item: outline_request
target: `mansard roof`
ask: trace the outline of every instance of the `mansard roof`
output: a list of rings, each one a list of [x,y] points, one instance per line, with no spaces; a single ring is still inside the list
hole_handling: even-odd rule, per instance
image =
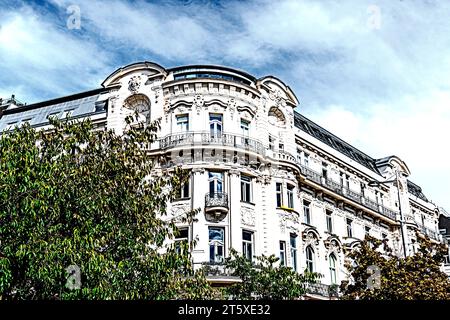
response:
[[[424,194],[421,187],[409,180],[407,182],[408,192],[413,195],[426,202],[428,202],[429,201]]]
[[[102,88],[92,90],[37,103],[4,110],[2,115],[0,118],[0,132],[10,127],[22,124],[24,122],[28,122],[31,126],[36,127],[48,124],[48,116],[63,117],[65,112],[71,112],[71,118],[76,118],[89,116],[98,113],[106,113],[106,108],[107,100],[99,101],[99,96],[108,89]]]
[[[312,136],[345,155],[367,168],[378,174],[380,173],[376,166],[376,160],[336,136],[304,116],[294,110],[294,122],[296,127]]]

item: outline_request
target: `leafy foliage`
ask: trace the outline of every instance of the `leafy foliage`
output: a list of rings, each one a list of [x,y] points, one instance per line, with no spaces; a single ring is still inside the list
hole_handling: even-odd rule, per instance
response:
[[[150,299],[207,298],[211,293],[210,288],[203,275],[193,272],[189,252],[189,244],[183,244],[179,250],[165,241],[176,233],[175,224],[166,211],[166,204],[173,196],[172,186],[178,187],[187,174],[178,168],[170,173],[163,173],[155,169],[155,160],[151,160],[142,146],[152,143],[155,139],[159,123],[136,125],[137,118],[128,117],[126,134],[120,137],[110,130],[94,130],[91,121],[74,122],[50,120],[54,128],[49,131],[37,131],[26,125],[0,137],[0,299]],[[75,289],[69,283],[73,278],[65,270],[72,265],[79,267],[81,272],[81,287]],[[192,221],[195,211],[186,215],[185,219]]]
[[[231,250],[231,256],[227,258],[225,263],[227,268],[233,270],[233,275],[239,277],[242,281],[231,286],[226,290],[226,294],[238,299],[274,299],[278,300],[287,299],[298,299],[307,292],[306,284],[311,283],[315,283],[320,276],[319,274],[306,272],[301,274],[286,266],[278,266],[278,258],[273,255],[256,257],[256,261],[254,262],[239,254],[235,250]]]
[[[362,243],[360,248],[348,254],[350,261],[347,266],[352,279],[352,284],[342,283],[341,290],[344,299],[391,300],[417,300],[450,299],[450,282],[447,275],[439,269],[443,261],[446,250],[445,246],[433,244],[429,239],[419,239],[419,249],[415,254],[406,258],[400,258],[392,254],[392,250],[387,246],[386,242],[368,236]],[[380,281],[378,287],[371,280],[375,279],[367,269],[371,266],[379,267],[380,274]]]

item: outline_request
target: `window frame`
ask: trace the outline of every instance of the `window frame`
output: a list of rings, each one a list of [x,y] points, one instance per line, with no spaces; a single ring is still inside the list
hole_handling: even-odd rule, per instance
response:
[[[279,245],[279,251],[280,265],[283,266],[287,266],[286,247],[286,241],[280,240]]]
[[[326,224],[327,232],[330,232],[328,233],[333,234],[333,219],[332,214],[333,216],[333,211],[327,209],[325,210],[326,218]]]
[[[290,184],[288,184],[286,185],[287,193],[287,204],[288,208],[294,209],[294,192],[295,186]]]
[[[311,213],[311,209],[310,206],[311,202],[306,200],[303,200],[303,216],[304,222],[305,224],[312,225]]]
[[[249,230],[243,229],[242,232],[242,253],[244,257],[250,261],[254,260],[253,259],[254,251],[254,232]],[[244,239],[244,234],[249,234],[250,236],[250,240]],[[249,253],[249,247],[250,249],[250,256]]]
[[[276,204],[277,208],[279,208],[283,206],[283,184],[279,182],[276,182]],[[280,187],[280,190],[278,190],[278,187]]]
[[[331,253],[328,258],[329,258],[329,264],[330,278],[330,282],[333,286],[333,284],[337,284],[337,259],[334,253]]]
[[[294,271],[297,271],[298,267],[297,250],[297,234],[291,233],[290,236],[290,250],[291,262],[291,266]]]
[[[240,182],[241,186],[241,202],[250,203],[252,203],[253,198],[252,195],[252,177],[245,175],[243,175],[241,174]]]
[[[189,131],[189,114],[179,114],[181,115],[176,115],[176,118],[177,132],[183,133]],[[179,120],[183,118],[187,118],[186,119],[185,121],[181,121]],[[186,127],[184,130],[184,126]]]
[[[346,225],[347,233],[347,237],[352,238],[353,236],[353,228],[352,223],[353,225],[353,220],[349,218],[346,218]]]
[[[209,262],[212,264],[220,264],[224,262],[225,256],[225,227],[209,226],[208,229],[208,238],[209,258]],[[221,240],[211,239],[211,230],[221,231],[219,232],[223,235]],[[211,256],[211,251],[213,245],[214,257]],[[220,256],[219,253],[219,248],[223,249],[222,250],[222,254]],[[222,257],[218,260],[217,257]]]
[[[306,270],[309,272],[314,272],[315,266],[314,255],[315,257],[314,249],[310,246],[312,245],[308,245],[305,249],[306,265]],[[311,257],[308,256],[310,255]]]

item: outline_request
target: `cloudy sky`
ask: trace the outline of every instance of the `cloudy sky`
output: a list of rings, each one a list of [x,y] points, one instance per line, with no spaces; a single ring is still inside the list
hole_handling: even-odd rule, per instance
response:
[[[151,1],[116,1],[70,0],[32,1],[0,0],[0,97],[7,97],[14,93],[19,100],[30,103],[99,87],[103,79],[118,67],[137,61],[154,61],[166,67],[188,64],[221,64],[242,69],[258,77],[273,74],[289,84],[301,101],[297,110],[373,157],[379,158],[394,154],[404,159],[412,172],[411,180],[422,186],[427,197],[450,211],[450,167],[449,163],[450,93],[450,1],[415,0],[263,1],[213,1],[209,0]]]

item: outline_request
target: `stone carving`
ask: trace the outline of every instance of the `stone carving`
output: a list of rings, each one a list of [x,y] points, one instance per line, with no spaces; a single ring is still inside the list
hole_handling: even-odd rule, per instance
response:
[[[266,185],[270,184],[271,179],[270,175],[266,175],[265,174],[261,175],[256,178],[256,182],[261,183]]]
[[[241,210],[241,223],[245,225],[254,227],[255,225],[255,215],[254,210],[250,208],[242,207]]]
[[[278,106],[283,106],[283,108],[286,104],[286,102],[280,90],[270,90],[269,97],[271,100],[275,101]]]
[[[227,107],[230,113],[231,118],[232,120],[236,109],[236,100],[234,98],[230,98],[227,103]]]
[[[204,105],[204,99],[202,95],[197,95],[194,97],[193,106],[194,108],[195,106],[198,116],[200,113],[201,109]]]
[[[190,210],[191,212],[189,203],[183,203],[179,204],[174,204],[171,209],[171,214],[174,220],[174,222],[178,223],[185,222],[183,221],[186,217],[188,212],[189,214]]]
[[[131,77],[128,83],[128,87],[129,91],[133,93],[137,93],[140,87],[141,76],[134,76],[132,77]]]
[[[325,240],[324,241],[325,248],[327,249],[327,253],[325,257],[327,259],[330,253],[340,253],[341,251],[341,246],[339,242],[334,236],[330,236]]]
[[[317,234],[317,232],[314,232],[312,228],[308,228],[302,233],[302,237],[304,244],[304,248],[305,248],[309,245],[313,246],[315,250],[317,247],[318,249],[319,241],[319,237]]]

